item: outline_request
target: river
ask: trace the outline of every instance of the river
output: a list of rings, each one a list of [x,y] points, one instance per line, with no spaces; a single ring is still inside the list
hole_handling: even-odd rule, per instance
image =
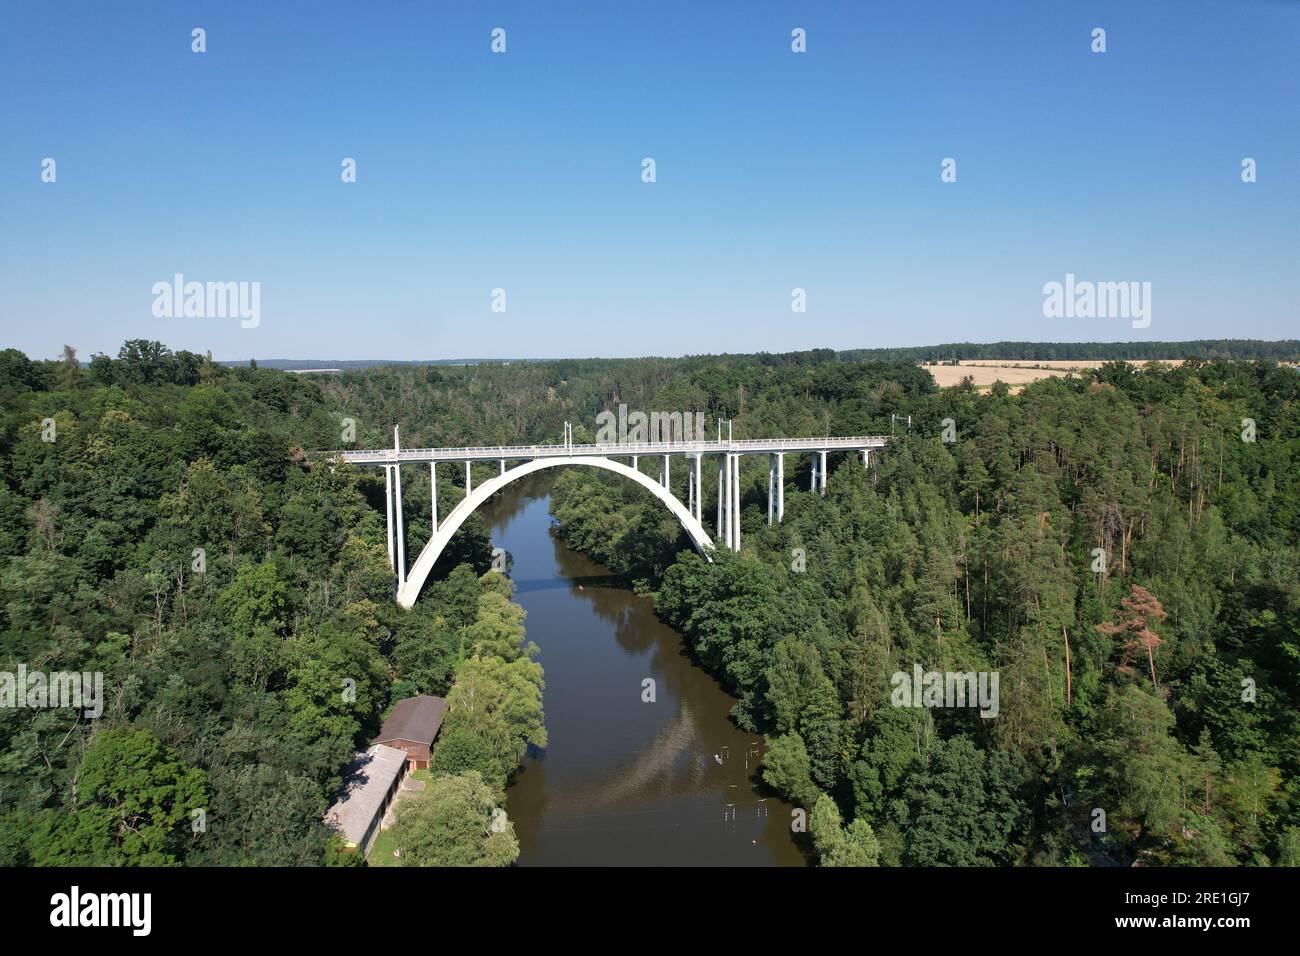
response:
[[[516,599],[527,612],[527,637],[538,645],[545,673],[544,710],[550,745],[542,752],[530,752],[507,793],[507,810],[521,845],[519,865],[805,865],[805,856],[791,831],[792,807],[771,793],[758,778],[757,770],[765,745],[760,735],[739,730],[727,717],[735,700],[686,655],[682,636],[655,617],[652,601],[628,590],[602,566],[567,548],[551,531],[546,477],[513,483],[482,509],[496,545],[512,553]],[[645,678],[654,680],[654,702],[643,702]]]

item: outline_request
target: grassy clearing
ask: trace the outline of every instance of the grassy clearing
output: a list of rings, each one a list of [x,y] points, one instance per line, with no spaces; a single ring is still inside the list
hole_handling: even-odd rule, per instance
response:
[[[381,832],[376,839],[367,858],[368,866],[401,866],[400,858],[394,856],[394,851],[398,849],[390,828]],[[430,771],[425,769],[412,771],[408,778],[428,783],[432,778]],[[407,793],[400,798],[404,801],[424,799],[425,793]]]

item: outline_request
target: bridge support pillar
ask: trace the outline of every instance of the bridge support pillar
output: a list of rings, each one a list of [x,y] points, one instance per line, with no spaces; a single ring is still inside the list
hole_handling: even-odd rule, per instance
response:
[[[767,522],[770,527],[773,524],[775,499],[775,454],[769,454],[768,485],[768,495]]]
[[[634,470],[638,468],[638,458],[637,454],[632,456],[631,466]]]
[[[400,452],[400,435],[398,426],[394,426],[394,444],[393,448],[394,462],[392,466],[393,482],[395,545],[395,552],[397,579],[397,585],[399,589],[404,585],[406,576],[405,547],[405,540],[403,516],[403,500],[398,456]]]
[[[437,486],[436,481],[436,462],[430,461],[429,466],[430,470],[431,492],[431,529],[432,533],[436,533],[438,524]]]
[[[472,463],[468,459],[465,463],[465,479],[466,497],[468,498],[472,491]]]
[[[506,463],[505,459],[500,459],[500,474],[504,475],[506,471]]]
[[[693,505],[693,514],[697,521],[702,522],[702,488],[701,484],[702,470],[702,455],[697,453],[694,460],[693,477],[694,475],[694,491],[695,495]]]
[[[783,522],[784,504],[784,453],[779,451],[776,455],[777,472],[776,479],[776,520],[778,524]]]
[[[738,456],[732,455],[730,459],[729,502],[730,513],[728,520],[732,550],[739,552],[739,546],[737,541],[739,528],[738,523],[739,509],[737,505],[739,492]]]
[[[814,452],[811,456],[810,475],[810,491],[815,491],[817,486],[817,474],[818,456]]]
[[[662,476],[662,483],[665,489],[669,488],[670,484],[670,456],[666,453],[663,457]]]
[[[399,465],[395,464],[393,468],[394,478],[394,494],[396,534],[396,554],[398,587],[404,586],[406,578],[405,543],[403,512],[402,490]]]
[[[739,552],[741,547],[740,508],[740,454],[732,455],[732,471],[734,476],[731,482],[732,500],[732,546],[734,551]]]
[[[395,571],[396,565],[394,550],[394,543],[395,539],[393,519],[393,483],[392,466],[384,465],[385,479],[386,501],[385,521],[387,538],[387,550],[390,568]]]
[[[820,452],[820,467],[819,471],[820,477],[820,492],[822,496],[826,496],[827,468],[827,451],[824,450]]]
[[[730,548],[730,541],[724,521],[725,516],[724,507],[724,491],[726,484],[724,477],[724,464],[726,460],[726,455],[720,455],[718,459],[718,474],[717,535],[717,540],[724,543]]]
[[[864,469],[870,469],[870,449],[863,449],[862,453],[863,457]]]

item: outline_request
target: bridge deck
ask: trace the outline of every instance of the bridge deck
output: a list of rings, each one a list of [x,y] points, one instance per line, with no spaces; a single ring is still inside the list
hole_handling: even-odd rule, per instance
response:
[[[446,448],[410,448],[395,453],[392,449],[338,450],[321,453],[327,457],[340,458],[359,465],[456,461],[534,459],[552,457],[623,457],[632,456],[716,454],[762,454],[779,452],[864,450],[883,448],[889,441],[888,436],[860,436],[786,439],[760,439],[725,441],[701,441],[540,445]]]

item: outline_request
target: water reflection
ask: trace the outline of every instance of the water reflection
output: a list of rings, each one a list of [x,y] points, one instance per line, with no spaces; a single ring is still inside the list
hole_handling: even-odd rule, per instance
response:
[[[537,644],[546,673],[545,710],[550,743],[545,752],[530,753],[509,790],[506,803],[521,843],[520,865],[804,865],[805,859],[790,830],[791,807],[770,793],[756,776],[764,745],[760,737],[737,729],[727,716],[735,701],[686,656],[681,637],[654,616],[652,602],[622,587],[605,568],[566,548],[550,531],[548,477],[541,475],[511,485],[484,508],[496,545],[511,551],[518,600],[527,612],[528,638]],[[653,702],[646,701],[646,680],[653,681]]]

